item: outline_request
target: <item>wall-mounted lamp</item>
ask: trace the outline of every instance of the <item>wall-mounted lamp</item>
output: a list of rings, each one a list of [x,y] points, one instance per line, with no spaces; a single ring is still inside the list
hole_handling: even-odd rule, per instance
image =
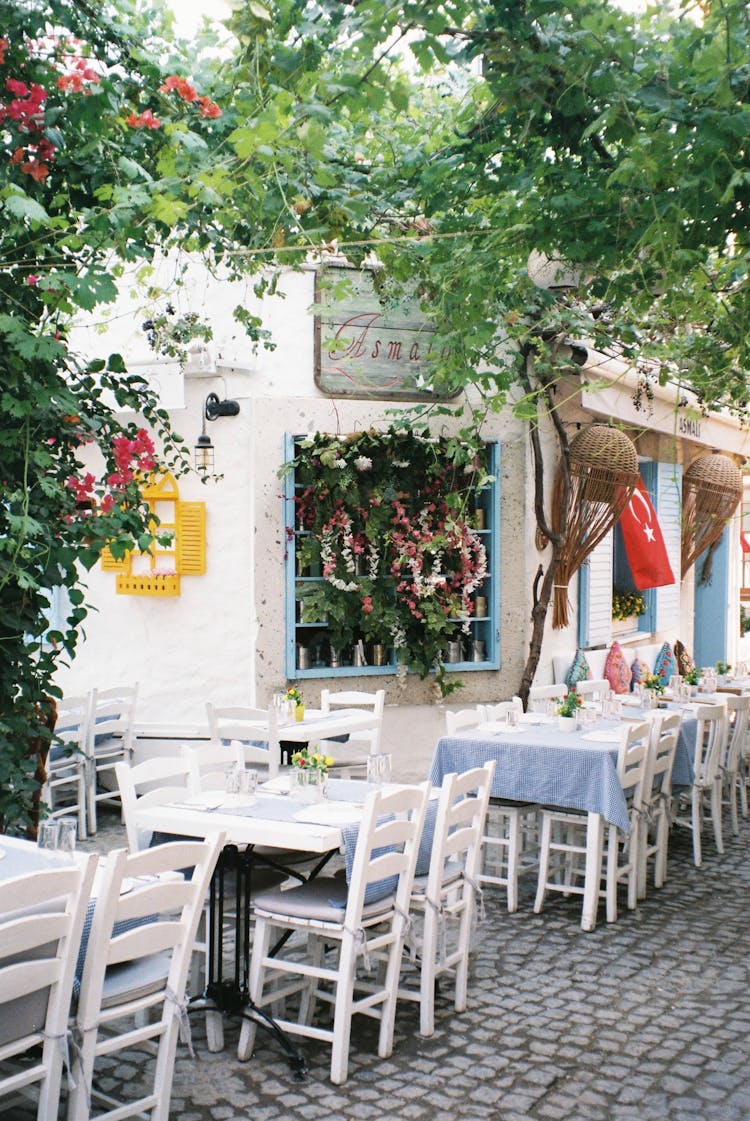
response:
[[[213,473],[215,460],[214,455],[215,450],[210,437],[206,432],[206,421],[214,421],[221,417],[238,415],[240,411],[239,403],[232,399],[221,400],[216,393],[210,393],[206,398],[203,411],[201,435],[197,439],[194,449],[194,461],[196,470],[200,473],[205,475]]]

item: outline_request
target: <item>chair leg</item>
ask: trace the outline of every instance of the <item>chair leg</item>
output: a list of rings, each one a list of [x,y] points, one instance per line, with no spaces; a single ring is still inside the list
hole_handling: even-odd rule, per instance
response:
[[[270,942],[271,924],[262,918],[256,918],[249,979],[249,994],[251,1002],[260,1003],[264,986],[265,972],[265,964]],[[238,1048],[238,1059],[243,1062],[250,1058],[253,1052],[256,1032],[256,1023],[249,1017],[243,1017]]]
[[[710,793],[711,811],[715,842],[717,850],[722,855],[724,851],[722,824],[722,789],[721,778],[718,778],[716,782],[712,785]]]
[[[657,818],[656,827],[656,848],[654,872],[654,888],[661,888],[667,880],[667,862],[669,831],[666,813],[662,811]]]
[[[729,798],[731,823],[732,833],[735,837],[739,835],[738,793],[739,776],[736,772],[735,774],[730,775],[730,782],[728,794]]]
[[[309,977],[302,993],[299,1014],[299,1022],[305,1024],[311,1025],[317,1001],[316,993],[318,981],[316,977]],[[317,969],[322,968],[325,952],[325,940],[311,933],[308,937],[308,946],[307,957],[310,964]]]
[[[342,943],[340,950],[339,977],[335,987],[335,1001],[330,1079],[336,1085],[343,1084],[347,1079],[351,1028],[354,976],[356,965],[356,954],[353,939],[347,935]],[[383,1020],[381,1020],[381,1041],[383,1033]],[[379,1049],[380,1057],[388,1057],[390,1051],[384,1056]],[[385,1016],[385,1006],[381,1014]]]
[[[214,1009],[206,1009],[206,1024],[207,1048],[210,1053],[217,1053],[222,1051],[224,1047],[224,1042],[223,1019],[221,1012]]]
[[[516,913],[518,906],[518,874],[521,845],[521,822],[519,813],[510,813],[507,818],[507,835],[508,839],[507,862],[507,909],[509,913]]]
[[[466,904],[460,920],[459,933],[459,946],[463,947],[462,956],[456,964],[455,981],[455,992],[454,1007],[457,1012],[465,1011],[467,1005],[470,939],[471,931],[474,919],[476,904],[473,892],[470,898]]]
[[[438,932],[439,918],[428,902],[425,907],[421,952],[420,975],[420,1036],[429,1037],[434,1034],[434,1010],[436,975],[436,958],[438,950]]]
[[[702,809],[703,791],[698,788],[694,787],[692,795],[692,835],[693,841],[694,863],[696,867],[700,867],[702,863],[701,832],[702,826]]]
[[[619,847],[617,834],[614,828],[608,829],[606,871],[606,919],[608,923],[615,922],[617,918],[618,862],[618,851]]]

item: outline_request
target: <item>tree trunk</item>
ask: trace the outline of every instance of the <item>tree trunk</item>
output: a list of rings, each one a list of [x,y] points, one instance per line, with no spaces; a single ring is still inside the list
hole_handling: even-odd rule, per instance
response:
[[[536,418],[530,422],[530,439],[534,471],[534,505],[538,534],[549,541],[552,548],[546,571],[540,563],[533,583],[531,616],[532,628],[528,656],[517,692],[526,709],[530,689],[540,660],[546,620],[554,589],[566,527],[566,511],[570,482],[568,437],[552,396],[551,387],[543,385],[536,397],[537,405]],[[544,476],[544,456],[539,433],[539,406],[541,400],[544,404],[555,431],[559,449],[559,462],[565,475],[562,498],[563,512],[558,533],[552,533],[545,509]],[[532,395],[533,352],[526,355],[526,364],[522,382],[527,393]]]

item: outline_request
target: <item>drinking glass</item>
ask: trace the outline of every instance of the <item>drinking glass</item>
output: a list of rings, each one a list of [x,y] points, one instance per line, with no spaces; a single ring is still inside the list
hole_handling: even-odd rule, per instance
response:
[[[225,769],[225,792],[228,794],[237,794],[240,790],[240,769],[235,763]]]
[[[39,848],[50,850],[56,850],[58,846],[58,839],[59,835],[58,822],[55,820],[44,820],[39,823],[37,835],[37,844]]]
[[[256,769],[250,768],[245,768],[239,772],[239,789],[242,794],[254,799],[256,795],[259,777],[259,773]]]
[[[376,753],[368,756],[367,763],[367,781],[372,784],[381,785],[391,781],[392,769],[392,755],[389,753]]]
[[[510,729],[517,727],[519,722],[519,715],[517,709],[509,709],[506,713],[506,726]]]
[[[57,822],[57,841],[56,848],[60,851],[67,854],[72,857],[75,850],[77,834],[77,820],[72,817],[62,817]]]

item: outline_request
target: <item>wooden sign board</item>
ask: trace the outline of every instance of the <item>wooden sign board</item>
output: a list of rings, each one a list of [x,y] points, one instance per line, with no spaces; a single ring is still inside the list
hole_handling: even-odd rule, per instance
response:
[[[381,300],[374,286],[372,271],[329,265],[320,268],[316,276],[315,355],[315,382],[319,389],[330,396],[364,398],[422,400],[444,399],[459,393],[438,394],[427,387],[431,364],[439,355],[435,345],[435,328],[425,318],[416,299],[392,305]]]

